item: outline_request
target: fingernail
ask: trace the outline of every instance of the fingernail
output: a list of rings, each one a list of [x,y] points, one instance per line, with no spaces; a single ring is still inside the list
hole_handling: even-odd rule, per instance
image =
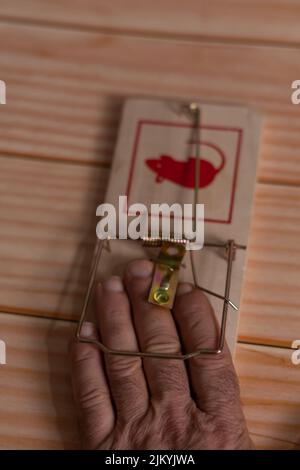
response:
[[[123,292],[124,288],[123,289],[123,284],[121,278],[118,276],[112,276],[112,277],[102,283],[103,288],[107,291],[112,292]]]
[[[129,274],[135,277],[139,277],[144,278],[148,277],[152,274],[153,268],[153,263],[147,260],[138,260],[140,261],[131,262],[128,267],[128,270]]]
[[[190,292],[193,290],[193,286],[189,283],[180,283],[178,286],[177,291],[177,295],[180,296]]]
[[[85,337],[87,337],[94,336],[95,332],[95,325],[91,322],[86,321],[82,324],[81,331],[81,335]]]

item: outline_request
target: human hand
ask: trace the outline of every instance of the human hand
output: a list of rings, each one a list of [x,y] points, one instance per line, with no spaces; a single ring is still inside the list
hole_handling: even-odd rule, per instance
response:
[[[97,346],[78,342],[74,339],[71,349],[73,389],[79,417],[84,449],[180,449],[248,449],[252,448],[240,403],[238,383],[228,346],[219,355],[194,358],[187,361],[107,355],[103,355]],[[179,284],[173,312],[148,303],[147,299],[152,277],[153,264],[148,260],[131,262],[127,267],[124,278],[113,277],[98,287],[97,327],[87,322],[83,325],[82,336],[99,339],[110,348],[137,351],[140,347],[142,351],[181,352],[181,342],[185,351],[192,351],[202,348],[213,348],[220,332],[210,302],[203,293],[189,284]]]

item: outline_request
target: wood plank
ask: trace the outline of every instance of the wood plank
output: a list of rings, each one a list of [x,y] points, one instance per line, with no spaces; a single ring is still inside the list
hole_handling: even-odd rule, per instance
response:
[[[300,251],[299,247],[300,227],[299,215],[300,207],[300,188],[277,186],[257,185],[250,234],[248,258],[243,286],[239,330],[239,339],[246,341],[267,344],[276,344],[290,347],[293,340],[300,338],[299,314],[300,266]]]
[[[0,308],[4,311],[24,313],[34,313],[39,316],[57,317],[67,319],[76,319],[81,309],[93,250],[96,222],[95,207],[103,201],[108,177],[108,170],[89,166],[5,157],[0,157],[1,172],[0,181],[1,206],[0,213]],[[239,332],[240,339],[245,341],[290,346],[293,340],[300,338],[299,319],[300,253],[299,249],[300,225],[298,216],[300,205],[300,188],[258,184],[255,197],[241,309]]]
[[[24,3],[19,0],[11,0],[7,2],[2,2],[0,9],[0,17],[18,20],[32,20],[48,24],[53,23],[63,26],[85,27],[122,33],[128,32],[138,34],[157,35],[194,38],[200,39],[204,36],[215,40],[240,41],[280,42],[285,43],[300,43],[300,36],[298,19],[300,15],[300,7],[299,3],[289,0],[256,1],[250,0],[239,2],[232,0],[226,0],[226,8],[222,0],[188,0],[184,3],[177,0],[160,0],[159,5],[152,2],[141,2],[137,0],[116,0],[109,4],[102,0],[78,0],[72,4],[72,9],[67,1],[28,0]]]
[[[5,341],[7,352],[7,364],[1,367],[0,381],[1,385],[0,408],[0,449],[46,449],[77,448],[79,442],[76,418],[72,395],[68,355],[68,342],[74,330],[74,325],[70,323],[52,320],[39,319],[28,317],[1,314],[1,339]]]
[[[300,450],[300,445],[299,445],[282,440],[259,435],[254,433],[250,433],[251,438],[254,444],[256,450]]]
[[[0,179],[1,208],[0,213],[1,222],[0,226],[1,250],[0,274],[1,282],[0,303],[2,311],[15,311],[24,312],[33,311],[36,315],[56,317],[77,318],[80,311],[87,282],[96,235],[96,208],[103,200],[109,171],[104,168],[95,168],[90,166],[38,161],[7,157],[0,157],[1,172]]]
[[[259,447],[270,444],[261,436],[271,437],[278,440],[278,448],[299,448],[300,444],[300,391],[299,366],[292,365],[291,358],[292,351],[288,349],[246,345],[239,345],[237,349],[236,365],[241,387],[241,397],[249,429],[256,436]],[[287,443],[292,443],[292,446]]]
[[[5,449],[44,449],[77,448],[79,440],[71,389],[69,364],[67,356],[68,342],[74,331],[74,325],[67,322],[14,315],[1,314],[1,339],[5,341],[7,346],[7,365],[1,366],[0,383],[1,392],[0,399],[0,448]],[[299,410],[300,406],[299,371],[290,363],[290,351],[275,348],[239,345],[237,355],[237,366],[240,378],[243,403],[251,435],[258,448],[270,449],[295,449],[299,447],[300,431]]]
[[[7,83],[7,105],[1,107],[0,118],[1,137],[0,152],[49,158],[90,162],[109,162],[112,156],[123,97],[129,95],[162,96],[184,99],[190,99],[195,96],[217,102],[230,102],[254,107],[265,115],[265,127],[258,176],[261,181],[300,184],[300,159],[298,149],[300,142],[299,108],[291,103],[291,82],[299,76],[299,51],[293,49],[201,43],[128,37],[90,32],[66,31],[53,28],[18,26],[2,23],[0,35],[1,79]]]

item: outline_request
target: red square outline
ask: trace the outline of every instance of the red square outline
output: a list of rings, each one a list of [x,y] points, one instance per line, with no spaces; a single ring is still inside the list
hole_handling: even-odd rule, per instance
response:
[[[243,133],[243,129],[239,128],[222,126],[202,125],[198,127],[201,129],[218,130],[226,132],[236,132],[238,136],[236,153],[235,157],[234,172],[231,191],[229,213],[227,220],[211,219],[204,219],[205,222],[230,224],[232,220],[236,187],[238,170],[240,158],[242,141]],[[141,119],[137,122],[137,126],[131,159],[131,162],[126,192],[127,198],[127,206],[129,205],[129,198],[132,184],[134,169],[141,134],[143,125],[157,125],[171,127],[183,127],[194,128],[191,124],[180,123],[165,121]],[[128,215],[127,207],[125,209]]]

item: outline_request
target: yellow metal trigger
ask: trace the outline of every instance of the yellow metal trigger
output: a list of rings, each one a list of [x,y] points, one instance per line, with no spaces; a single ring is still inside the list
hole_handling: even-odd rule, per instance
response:
[[[173,307],[178,281],[178,274],[186,249],[185,244],[180,240],[162,240],[160,251],[158,257],[155,261],[155,265],[150,292],[148,299],[149,302],[155,305],[170,309]]]

